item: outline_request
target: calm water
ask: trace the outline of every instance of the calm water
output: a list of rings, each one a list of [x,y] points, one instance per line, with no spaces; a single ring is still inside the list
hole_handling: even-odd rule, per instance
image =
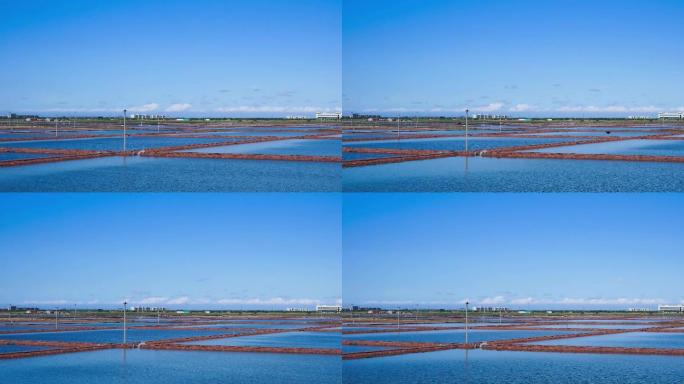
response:
[[[594,131],[586,131],[580,132],[576,131],[566,132],[553,132],[531,133],[521,133],[524,134],[530,134],[542,136],[552,136],[556,135],[571,136],[584,136],[607,137],[612,137],[616,136],[620,137],[624,137],[641,136],[657,134],[659,132],[649,132],[645,131],[631,132],[618,132],[610,130],[611,134],[608,134],[604,131],[592,130]]]
[[[374,148],[408,149],[423,150],[444,150],[459,151],[465,149],[465,140],[459,137],[457,138],[442,138],[420,139],[398,140],[388,140],[358,143],[345,143],[345,146],[353,147]],[[471,137],[468,141],[468,146],[469,150],[480,150],[505,147],[531,145],[553,143],[559,143],[574,140],[572,139],[537,139],[485,138],[479,138]]]
[[[52,157],[53,155],[42,154],[24,153],[4,152],[0,152],[0,161],[17,160],[22,159],[41,158]]]
[[[108,151],[119,151],[123,149],[123,138],[92,138],[90,139],[45,140],[39,141],[27,141],[7,143],[2,143],[2,147],[38,148],[55,149],[91,150]],[[226,138],[220,139],[153,137],[127,137],[127,150],[140,150],[148,148],[154,148],[170,146],[179,146],[193,144],[200,144],[221,142],[228,141],[240,141],[241,139]]]
[[[295,332],[291,333],[283,333],[246,336],[231,338],[207,340],[187,343],[197,345],[217,345],[240,346],[282,347],[315,348],[326,348],[339,349],[341,341],[340,334],[332,332]]]
[[[465,334],[464,330],[441,330],[439,331],[397,332],[393,333],[381,333],[344,335],[344,339],[351,340],[370,340],[389,341],[412,342],[431,342],[460,343],[465,342]],[[573,332],[551,331],[534,331],[512,330],[499,331],[481,330],[470,330],[468,336],[469,342],[478,342],[518,338],[522,338],[554,335],[572,333]]]
[[[103,158],[4,168],[0,174],[0,191],[49,192],[224,192],[232,191],[261,192],[323,192],[340,190],[340,165],[336,163],[203,159],[175,159],[132,157],[109,157]]]
[[[28,384],[48,382],[52,384],[133,384],[242,383],[251,384],[274,383],[292,383],[315,384],[340,383],[341,364],[338,356],[296,355],[257,353],[228,353],[132,350],[126,351],[125,358],[123,350],[105,350],[101,351],[66,354],[0,361],[0,370],[3,382],[15,384]]]
[[[684,365],[681,357],[573,354],[489,351],[479,350],[469,351],[466,363],[466,352],[462,350],[444,351],[355,360],[347,360],[343,362],[343,383],[360,383],[377,384],[456,383],[479,384],[624,384],[660,383],[679,384],[684,376]]]
[[[684,333],[663,333],[641,332],[632,332],[630,333],[585,337],[570,339],[545,341],[533,344],[550,345],[592,346],[617,347],[668,348],[680,349],[684,348]]]
[[[0,339],[25,340],[55,341],[76,342],[107,343],[118,343],[123,342],[123,329],[118,330],[71,331],[61,332],[0,335]],[[233,333],[229,330],[223,331],[183,330],[149,330],[127,329],[127,338],[128,342],[139,342],[146,341],[208,335],[226,333]]]
[[[343,190],[353,192],[536,192],[684,192],[684,164],[611,161],[503,159],[472,157],[468,159],[468,171],[465,170],[465,158],[458,157],[348,168],[343,169]]]
[[[544,328],[555,328],[559,329],[568,328],[582,328],[605,329],[637,329],[651,327],[654,325],[650,324],[643,324],[639,325],[635,324],[574,324],[570,323],[568,324],[546,325],[538,326]]]
[[[189,328],[197,328],[199,329],[208,327],[229,328],[247,328],[270,329],[296,329],[309,327],[311,325],[305,324],[242,324],[234,324],[231,323],[227,324],[220,324],[200,325],[196,325],[186,326]]]
[[[207,132],[195,133],[201,135],[210,135],[233,136],[252,136],[257,137],[268,136],[289,137],[296,136],[300,136],[310,134],[307,132],[298,132],[276,131],[262,131],[258,132],[252,131],[235,131],[231,132],[225,131],[219,132]]]
[[[329,156],[340,156],[341,152],[341,143],[337,140],[328,140],[297,139],[293,140],[284,140],[256,143],[197,149],[185,151],[189,152],[218,153],[251,154],[267,154],[290,155]]]
[[[361,153],[347,152],[343,152],[342,155],[344,161],[355,160],[362,160],[369,159],[384,158],[397,157],[397,155],[386,154],[376,153]]]
[[[393,349],[392,348],[375,346],[358,346],[346,345],[342,345],[342,353],[349,353],[364,352]]]
[[[33,351],[50,349],[50,347],[36,346],[13,345],[0,345],[0,354],[2,354],[18,352]]]
[[[532,152],[555,153],[601,154],[634,155],[674,156],[684,156],[684,140],[675,140],[671,141],[663,140],[627,140],[625,141],[579,145],[556,148],[550,148],[532,151]]]

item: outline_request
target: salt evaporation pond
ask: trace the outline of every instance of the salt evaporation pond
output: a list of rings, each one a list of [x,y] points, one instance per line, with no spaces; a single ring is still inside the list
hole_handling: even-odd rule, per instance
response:
[[[193,159],[134,157],[117,157],[110,157],[4,168],[0,175],[0,191],[43,192],[244,192],[334,192],[340,190],[340,163],[300,162],[255,160]]]
[[[384,341],[407,342],[459,343],[465,343],[465,330],[437,330],[435,331],[395,332],[381,333],[359,334],[350,334],[344,335],[344,339],[349,340],[363,340]],[[468,330],[468,342],[478,342],[545,336],[570,334],[575,332],[549,331],[505,330],[500,331],[480,330]]]
[[[627,333],[614,334],[567,339],[553,340],[533,343],[533,344],[546,345],[588,346],[615,347],[640,348],[653,348],[684,349],[684,333],[665,333],[643,332],[631,332]]]
[[[127,350],[114,349],[98,351],[64,354],[0,361],[3,382],[15,384],[29,384],[47,382],[54,384],[117,384],[124,383],[128,384],[245,383],[282,383],[325,384],[340,383],[341,362],[337,356],[255,353],[199,352],[139,350]]]
[[[589,154],[639,155],[662,156],[684,156],[684,140],[660,140],[639,139],[633,140],[613,141],[609,142],[568,146],[564,147],[539,149],[530,152],[549,153],[566,153]]]
[[[607,384],[678,383],[684,376],[684,365],[681,357],[667,356],[575,354],[473,350],[467,352],[463,350],[450,350],[437,352],[421,353],[343,361],[343,383],[393,384],[452,383],[495,384],[557,384],[598,383]]]
[[[453,138],[435,138],[417,139],[387,140],[371,141],[359,143],[345,143],[345,147],[378,148],[410,150],[438,150],[461,151],[465,150],[465,139],[461,137]],[[569,141],[574,141],[574,139],[555,139],[551,138],[547,139],[543,138],[538,139],[516,138],[486,138],[470,137],[468,140],[468,150],[481,150],[508,147],[532,145],[557,143],[561,143]]]
[[[49,332],[14,334],[0,334],[0,339],[22,340],[43,341],[76,342],[101,343],[119,343],[123,342],[123,329],[115,329],[113,330],[70,331],[58,332]],[[183,330],[154,330],[129,328],[127,331],[127,342],[141,342],[146,341],[210,335],[235,332],[229,330],[223,331]]]
[[[466,159],[462,157],[456,157],[357,167],[345,168],[343,172],[343,190],[350,192],[684,192],[684,164],[616,161],[514,159],[502,159],[473,157],[467,158],[468,168],[465,167]]]
[[[337,140],[294,139],[292,140],[282,140],[245,144],[216,147],[195,149],[184,151],[185,152],[216,153],[251,154],[297,155],[318,156],[340,156],[341,152],[341,143]]]
[[[111,138],[93,138],[31,141],[25,141],[6,143],[1,143],[0,146],[14,148],[31,148],[54,149],[77,150],[110,151],[123,151],[123,138],[119,137]],[[127,137],[126,144],[126,150],[140,150],[153,148],[181,146],[195,144],[203,144],[216,143],[230,141],[241,141],[244,139],[230,138],[183,138],[161,137],[133,137]]]
[[[282,333],[266,334],[207,340],[191,342],[186,344],[199,345],[216,345],[239,346],[280,347],[340,349],[341,338],[339,333],[331,332],[288,332]]]

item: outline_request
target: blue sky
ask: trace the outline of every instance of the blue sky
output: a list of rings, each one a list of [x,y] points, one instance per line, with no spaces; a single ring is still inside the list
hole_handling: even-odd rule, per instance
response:
[[[0,2],[0,14],[4,15],[0,28],[0,112],[36,112],[48,115],[111,115],[126,107],[133,112],[173,115],[258,116],[311,115],[318,111],[336,111],[341,109],[341,27],[341,0],[196,0],[95,1],[85,0],[23,0]]]
[[[51,308],[55,306],[110,307],[126,299],[133,305],[165,306],[171,308],[240,308],[281,309],[287,307],[314,307],[317,303],[334,304],[340,301],[341,280],[340,271],[340,194],[237,194],[6,194],[0,201],[0,272],[0,305],[34,305]]]
[[[638,195],[608,194],[346,194],[343,201],[343,297],[345,305],[356,305],[448,308],[462,306],[466,299],[475,305],[504,306],[515,308],[653,308],[662,303],[684,303],[681,272],[683,267],[684,244],[681,240],[681,230],[684,226],[684,196],[677,194],[644,194]]]
[[[679,48],[684,31],[684,2],[677,0],[644,1],[640,0],[555,0],[484,0],[472,1],[450,0],[345,0],[343,7],[343,104],[345,113],[382,113],[392,115],[462,115],[464,109],[469,108],[476,113],[506,114],[517,116],[651,116],[660,111],[684,111],[684,52]]]

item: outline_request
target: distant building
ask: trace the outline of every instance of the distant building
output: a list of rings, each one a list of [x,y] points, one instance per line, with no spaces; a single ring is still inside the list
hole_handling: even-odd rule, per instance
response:
[[[316,113],[316,119],[323,120],[338,120],[342,118],[342,113],[338,113],[337,112],[333,113]]]
[[[504,115],[492,115],[478,114],[474,114],[473,117],[473,119],[477,119],[496,120],[500,120],[500,119],[504,120],[508,118],[508,116]]]
[[[305,308],[286,308],[286,311],[289,312],[307,312],[309,311]]]
[[[684,112],[677,112],[673,113],[659,113],[658,116],[659,119],[684,119]]]
[[[317,305],[316,307],[316,311],[319,312],[341,312],[342,308],[340,305]]]
[[[680,304],[682,305],[659,305],[658,307],[658,311],[665,312],[684,312],[684,304]]]
[[[506,307],[473,307],[473,311],[478,312],[507,312],[509,309]]]

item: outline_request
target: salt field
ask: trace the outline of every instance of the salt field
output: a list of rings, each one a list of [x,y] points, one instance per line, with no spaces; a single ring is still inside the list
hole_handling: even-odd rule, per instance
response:
[[[276,192],[332,192],[341,190],[341,155],[339,131],[334,125],[302,125],[252,126],[236,127],[231,125],[206,127],[196,124],[182,124],[164,125],[164,129],[129,127],[125,141],[123,131],[117,126],[112,129],[97,129],[101,126],[112,127],[112,122],[105,123],[88,123],[88,129],[71,130],[54,135],[44,129],[34,128],[26,132],[0,131],[0,191],[43,192],[147,192],[231,192],[235,191]]]
[[[559,126],[551,124],[517,125],[504,124],[497,130],[474,124],[469,131],[466,150],[466,136],[462,121],[450,124],[459,128],[455,130],[435,129],[449,124],[433,120],[414,124],[410,120],[401,122],[407,127],[399,129],[381,120],[370,129],[360,122],[344,127],[343,142],[343,191],[355,192],[682,192],[684,188],[678,177],[684,168],[684,142],[677,133],[684,130],[683,126],[608,124],[603,128],[580,123],[569,126]],[[633,183],[636,178],[644,183]]]

